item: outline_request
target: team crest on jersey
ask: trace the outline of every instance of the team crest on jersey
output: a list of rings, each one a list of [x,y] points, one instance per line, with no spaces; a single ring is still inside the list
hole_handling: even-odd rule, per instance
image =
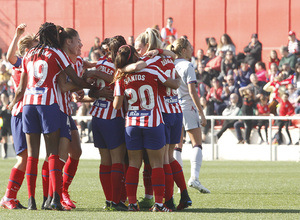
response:
[[[138,110],[136,111],[129,111],[128,113],[128,117],[142,117],[149,116],[151,115],[151,111],[145,110]]]
[[[172,104],[178,103],[178,96],[164,96],[165,103]]]

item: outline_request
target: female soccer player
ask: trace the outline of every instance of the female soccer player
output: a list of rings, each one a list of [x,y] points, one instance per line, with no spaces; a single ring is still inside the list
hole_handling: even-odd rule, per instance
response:
[[[24,208],[17,199],[17,194],[22,184],[24,177],[26,168],[27,158],[27,146],[26,141],[25,134],[22,129],[22,115],[23,105],[21,100],[13,106],[8,107],[12,110],[11,127],[14,141],[14,145],[15,151],[17,155],[17,162],[12,169],[11,172],[5,196],[1,199],[0,204],[3,208],[12,209]],[[7,57],[8,61],[14,66],[12,72],[12,79],[14,83],[14,87],[16,91],[20,81],[21,71],[21,66],[22,58],[25,54],[31,47],[36,46],[37,42],[34,38],[34,36],[29,34],[20,39],[21,36],[24,32],[27,25],[23,23],[18,26],[15,32],[14,38],[11,43],[8,50]],[[17,47],[18,49],[18,55],[16,55]]]
[[[202,162],[202,141],[199,114],[201,118],[201,125],[204,126],[206,125],[206,120],[201,107],[199,98],[196,91],[195,85],[196,81],[196,77],[194,69],[192,65],[189,61],[192,55],[192,47],[189,41],[185,38],[180,38],[175,41],[170,49],[178,56],[174,63],[178,73],[181,77],[182,81],[180,86],[178,90],[178,94],[179,102],[181,106],[183,113],[183,124],[184,128],[189,135],[192,142],[193,152],[191,158],[191,177],[188,182],[189,186],[197,189],[203,193],[210,193],[210,191],[200,184],[199,175]],[[181,156],[178,152],[179,149],[181,153],[182,143],[182,137],[179,147],[175,153],[177,161],[182,162]]]
[[[101,156],[101,161],[99,175],[102,186],[106,199],[106,203],[105,210],[110,210],[127,211],[127,208],[121,200],[122,189],[122,185],[124,186],[124,163],[126,151],[125,142],[125,129],[124,114],[122,109],[117,110],[113,108],[113,103],[111,99],[100,97],[94,103],[90,111],[92,118],[92,129],[94,141],[94,147],[99,148],[99,152]],[[126,44],[126,40],[121,36],[116,36],[111,38],[109,44],[109,55],[101,57],[97,63],[97,71],[100,71],[106,75],[106,79],[97,77],[97,73],[93,76],[97,78],[96,83],[98,89],[101,90],[105,87],[110,87],[113,91],[114,85],[112,83],[115,71],[114,61],[119,47]]]
[[[143,148],[147,151],[152,169],[152,184],[155,196],[155,203],[151,210],[155,212],[167,212],[172,211],[163,205],[163,201],[165,184],[165,174],[163,169],[164,155],[165,136],[160,134],[164,132],[164,126],[161,112],[159,107],[158,98],[158,81],[169,87],[175,88],[179,86],[177,82],[168,78],[164,73],[160,73],[158,68],[154,67],[150,67],[129,75],[121,72],[116,76],[117,81],[115,87],[115,96],[113,104],[115,109],[119,109],[123,106],[124,96],[127,98],[128,110],[126,117],[126,129],[125,136],[129,159],[129,167],[126,176],[126,186],[129,204],[128,211],[138,211],[136,196],[139,172],[143,157]],[[139,56],[134,48],[128,45],[125,45],[119,48],[115,63],[116,68],[122,68],[126,65],[138,61]]]
[[[92,88],[92,86],[78,77],[64,53],[59,50],[60,47],[58,35],[58,31],[53,23],[46,22],[41,27],[36,37],[40,36],[38,45],[29,51],[23,59],[23,72],[21,76],[20,84],[17,90],[13,103],[19,101],[24,95],[23,104],[24,104],[22,117],[23,123],[23,130],[26,134],[26,138],[28,147],[28,157],[26,171],[28,186],[28,194],[29,198],[28,205],[28,209],[32,210],[36,210],[35,191],[40,141],[40,134],[43,133],[44,135],[46,150],[48,158],[50,175],[53,188],[53,199],[51,203],[51,209],[64,210],[60,202],[61,196],[61,182],[62,184],[61,166],[59,161],[58,150],[61,125],[63,123],[67,124],[67,121],[63,121],[60,116],[60,110],[58,104],[58,100],[55,81],[59,73],[63,70],[77,86]]]

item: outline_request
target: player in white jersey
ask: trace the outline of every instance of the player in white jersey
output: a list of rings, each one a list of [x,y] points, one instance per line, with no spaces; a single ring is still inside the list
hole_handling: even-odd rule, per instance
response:
[[[163,164],[164,149],[165,141],[165,136],[161,134],[164,130],[163,120],[158,101],[158,81],[171,88],[180,86],[178,82],[169,78],[155,66],[149,66],[149,67],[135,73],[129,74],[119,73],[117,77],[119,79],[116,83],[115,90],[114,108],[118,109],[123,105],[124,96],[127,96],[128,110],[126,117],[126,146],[128,150],[129,160],[129,166],[126,177],[126,186],[129,205],[128,210],[133,211],[138,211],[136,196],[136,192],[139,172],[143,156],[143,148],[147,151],[152,169],[152,184],[155,195],[155,203],[151,210],[168,212],[172,210],[164,206],[162,202],[164,193],[165,183]],[[115,62],[116,68],[121,68],[130,63],[136,62],[139,56],[132,46],[126,45],[120,48]]]
[[[26,208],[20,204],[19,200],[17,200],[17,194],[22,184],[24,177],[26,168],[27,158],[27,147],[25,135],[22,129],[22,111],[23,107],[22,100],[21,100],[13,106],[7,107],[12,110],[11,127],[14,141],[14,145],[15,151],[17,155],[17,162],[12,169],[10,175],[8,184],[5,195],[0,202],[0,206],[4,208],[11,209]],[[27,51],[38,43],[37,40],[34,40],[34,35],[29,34],[20,39],[25,30],[26,24],[20,24],[17,28],[13,39],[10,45],[8,50],[7,57],[8,61],[14,66],[12,72],[12,78],[15,91],[18,86],[20,81],[21,71],[21,66],[22,58]],[[18,53],[16,54],[17,49],[18,49]]]
[[[197,94],[195,86],[196,82],[196,77],[194,69],[192,65],[189,61],[192,55],[192,47],[189,41],[185,38],[181,38],[176,40],[171,48],[172,51],[177,55],[177,59],[175,61],[175,66],[178,73],[181,77],[182,81],[178,91],[179,102],[183,111],[183,124],[184,128],[188,133],[192,143],[193,151],[191,158],[191,177],[188,182],[189,186],[197,189],[203,193],[210,193],[210,191],[200,184],[199,175],[202,162],[202,142],[201,129],[200,125],[205,126],[207,122],[202,109],[199,98]],[[181,152],[175,149],[175,157],[182,165]],[[178,146],[181,151],[182,145],[182,137],[181,142]],[[199,114],[201,118],[201,122],[200,124]]]
[[[28,149],[28,157],[26,171],[28,184],[28,198],[29,196],[28,207],[29,210],[36,210],[35,191],[40,142],[40,136],[43,132],[45,141],[47,154],[49,163],[49,168],[53,190],[53,199],[51,203],[51,209],[64,210],[60,202],[62,177],[61,172],[61,166],[58,154],[59,138],[62,120],[61,120],[56,87],[56,79],[58,74],[63,70],[72,80],[76,85],[89,88],[93,87],[77,76],[66,56],[60,49],[58,34],[61,29],[57,30],[55,24],[46,22],[41,27],[36,37],[39,37],[39,44],[28,52],[25,56],[22,63],[23,67],[20,84],[17,90],[13,103],[17,102],[24,96],[23,103],[24,103],[22,119],[23,121],[23,130],[26,134]]]

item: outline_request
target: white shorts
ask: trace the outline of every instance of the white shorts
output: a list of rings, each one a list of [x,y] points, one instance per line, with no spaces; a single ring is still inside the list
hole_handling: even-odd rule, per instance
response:
[[[186,131],[197,128],[201,127],[200,122],[198,111],[194,108],[187,110],[183,110],[183,126]]]

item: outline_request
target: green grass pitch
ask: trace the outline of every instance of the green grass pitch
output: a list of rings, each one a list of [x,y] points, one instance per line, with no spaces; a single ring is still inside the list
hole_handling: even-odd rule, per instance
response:
[[[70,194],[72,199],[76,201],[77,209],[68,212],[52,211],[45,211],[40,209],[42,201],[42,193],[41,168],[43,161],[39,161],[39,172],[37,181],[36,198],[38,209],[37,211],[18,210],[10,210],[0,209],[0,219],[110,219],[142,219],[245,219],[300,219],[300,183],[299,163],[293,162],[248,162],[226,161],[204,161],[202,165],[200,176],[200,180],[204,186],[211,190],[212,194],[202,194],[192,188],[188,188],[189,193],[193,203],[192,207],[181,211],[170,213],[152,213],[146,210],[137,213],[121,212],[107,212],[102,209],[105,200],[99,179],[99,161],[95,160],[81,160],[79,166],[77,174],[70,188]],[[0,197],[4,195],[9,177],[10,171],[15,162],[15,158],[6,160],[0,160]],[[24,180],[23,185],[18,194],[18,198],[23,205],[27,205],[27,189],[26,180]],[[190,165],[188,161],[184,161],[184,171],[187,182],[190,174]],[[138,198],[143,196],[143,191],[142,172],[140,172],[140,178],[138,190]],[[177,191],[177,187],[175,187],[174,199],[177,205],[180,197]]]

